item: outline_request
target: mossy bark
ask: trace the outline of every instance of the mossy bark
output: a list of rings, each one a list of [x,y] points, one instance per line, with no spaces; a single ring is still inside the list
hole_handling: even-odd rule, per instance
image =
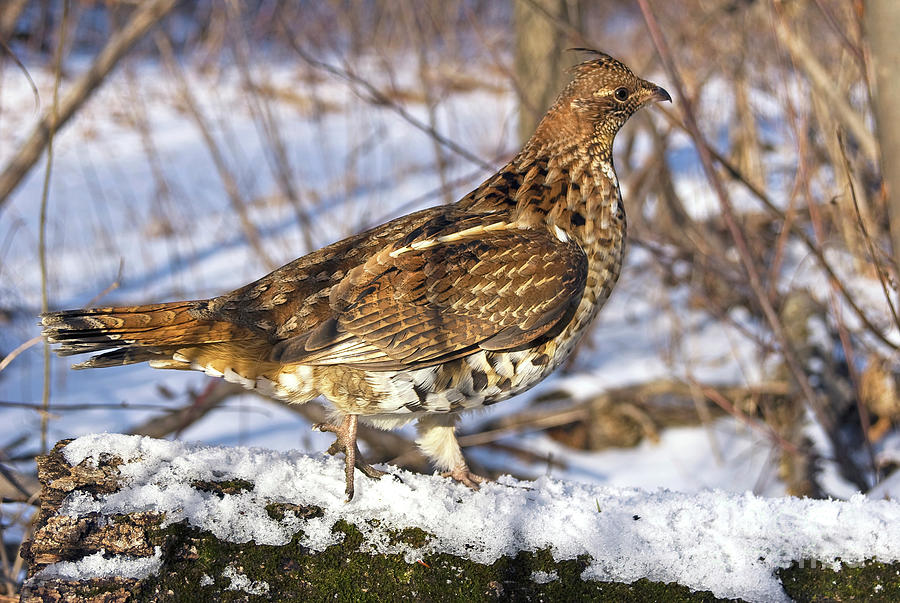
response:
[[[163,527],[165,517],[156,513],[134,513],[107,517],[93,516],[75,518],[57,514],[65,495],[78,490],[98,493],[115,491],[120,459],[107,458],[97,467],[67,465],[61,453],[63,441],[38,462],[43,489],[42,509],[33,539],[26,545],[24,554],[29,563],[29,578],[23,590],[22,601],[305,601],[346,600],[486,601],[497,600],[550,601],[592,600],[597,601],[718,601],[710,592],[695,592],[684,586],[640,580],[631,584],[585,581],[580,577],[589,559],[554,561],[549,551],[525,552],[485,565],[447,554],[426,554],[416,563],[407,563],[402,555],[375,555],[360,551],[363,535],[352,525],[339,521],[333,529],[343,534],[338,543],[318,553],[303,546],[300,532],[284,546],[229,543],[181,522]],[[807,562],[780,573],[787,592],[797,600],[856,599],[900,600],[900,565],[869,564],[836,572]],[[151,556],[158,546],[163,556],[159,571],[141,580],[115,577],[76,581],[40,577],[38,572],[53,562],[76,560],[104,549],[108,555]],[[280,521],[290,514],[303,521],[322,515],[322,508],[277,503],[267,506],[268,515]],[[224,495],[254,487],[249,481],[195,482],[194,487]],[[430,536],[417,528],[389,532],[390,539],[415,547],[423,544]]]

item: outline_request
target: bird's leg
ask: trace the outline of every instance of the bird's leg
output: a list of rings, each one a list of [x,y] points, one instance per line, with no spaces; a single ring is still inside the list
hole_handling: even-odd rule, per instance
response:
[[[455,480],[460,482],[465,485],[474,490],[478,490],[480,484],[490,480],[472,472],[464,461],[461,465],[457,465],[451,470],[440,474],[444,477],[450,477]]]
[[[454,414],[430,414],[420,418],[417,427],[420,437],[415,441],[423,451],[442,472],[442,477],[449,477],[475,490],[479,490],[479,484],[489,481],[484,477],[471,472],[463,456],[455,435],[455,427],[458,416]]]
[[[315,424],[313,428],[325,432],[333,432],[336,436],[336,440],[329,448],[327,452],[333,455],[343,451],[345,457],[345,473],[347,502],[353,499],[354,493],[354,471],[357,467],[367,476],[371,478],[379,478],[387,473],[376,469],[364,461],[357,444],[358,415],[345,415],[340,425],[335,425],[328,423]]]

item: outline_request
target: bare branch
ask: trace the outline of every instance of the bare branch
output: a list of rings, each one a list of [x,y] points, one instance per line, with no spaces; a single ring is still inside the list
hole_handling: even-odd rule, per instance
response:
[[[35,127],[30,135],[0,174],[0,212],[13,191],[40,157],[47,145],[51,130],[56,131],[66,123],[83,105],[93,94],[123,56],[157,23],[175,6],[177,0],[150,0],[141,3],[130,20],[123,29],[115,33],[97,56],[90,68],[69,90],[61,100],[55,118],[48,110]]]
[[[828,99],[829,106],[836,118],[840,120],[854,137],[869,160],[874,161],[878,160],[878,145],[872,133],[866,126],[863,118],[840,93],[838,87],[834,86],[834,79],[820,63],[815,54],[797,34],[790,29],[783,18],[776,17],[774,21],[775,33],[788,50],[796,64],[807,76],[815,91]]]

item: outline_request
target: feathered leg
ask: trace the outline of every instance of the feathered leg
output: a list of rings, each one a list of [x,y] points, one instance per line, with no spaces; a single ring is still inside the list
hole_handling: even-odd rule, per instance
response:
[[[475,490],[479,490],[479,484],[489,480],[484,477],[471,472],[463,456],[455,435],[455,430],[458,414],[428,414],[420,418],[417,425],[419,437],[416,441],[422,450],[442,473],[443,477],[450,477]]]

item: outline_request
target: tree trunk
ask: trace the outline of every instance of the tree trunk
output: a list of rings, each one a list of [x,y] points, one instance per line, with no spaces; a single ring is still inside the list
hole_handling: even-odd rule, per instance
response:
[[[865,26],[873,77],[875,114],[877,126],[876,134],[880,147],[882,176],[886,189],[892,242],[895,262],[900,266],[900,45],[897,40],[897,34],[900,30],[900,3],[895,0],[868,0],[865,4]]]
[[[75,518],[60,511],[65,499],[76,494],[100,495],[114,493],[127,481],[120,476],[121,458],[105,458],[96,465],[86,461],[72,467],[61,453],[70,440],[60,441],[47,456],[38,457],[39,476],[43,486],[40,512],[33,538],[24,545],[23,556],[28,562],[28,577],[20,598],[23,603],[54,601],[148,601],[389,600],[464,601],[491,600],[628,600],[643,599],[714,600],[710,592],[693,592],[684,586],[643,581],[625,584],[581,580],[585,560],[554,561],[549,550],[503,557],[488,567],[450,554],[423,555],[421,562],[409,564],[402,554],[373,554],[359,550],[363,537],[355,526],[341,521],[334,528],[339,543],[317,554],[298,543],[298,536],[283,546],[228,542],[181,522],[163,527],[163,513],[146,511],[104,516],[92,514]],[[54,567],[92,557],[99,563],[101,557],[120,560],[121,573],[74,580]],[[322,508],[271,502],[265,510],[272,519],[310,521],[322,516]],[[190,487],[224,497],[253,489],[254,484],[244,480],[193,482]],[[430,537],[418,528],[387,532],[386,538],[415,547]],[[147,576],[127,575],[143,562],[156,568]],[[534,571],[555,577],[543,584],[533,579]]]
[[[518,133],[521,141],[527,141],[536,128],[537,124],[570,78],[565,69],[574,64],[579,57],[565,49],[576,43],[564,30],[570,27],[574,32],[581,21],[581,0],[514,0],[514,17],[516,41],[515,73],[520,100]]]

